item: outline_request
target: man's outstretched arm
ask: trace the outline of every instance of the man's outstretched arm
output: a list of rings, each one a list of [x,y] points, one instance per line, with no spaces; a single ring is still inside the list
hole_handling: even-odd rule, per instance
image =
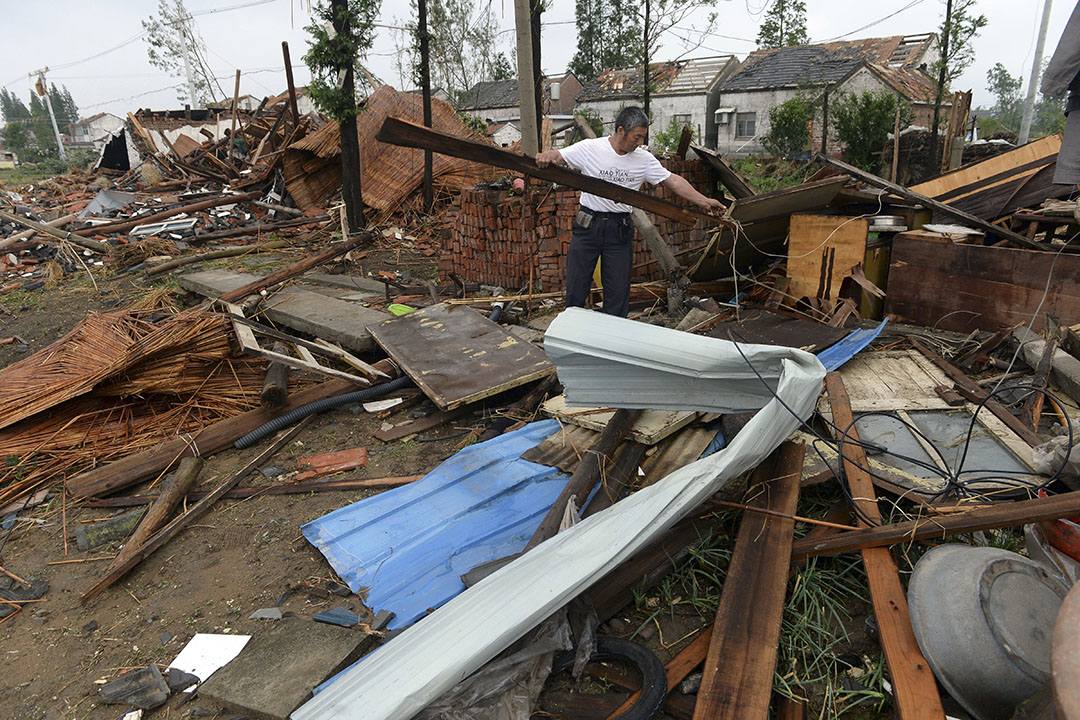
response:
[[[720,201],[713,198],[709,198],[698,191],[682,176],[673,173],[665,180],[661,184],[669,189],[681,198],[686,200],[707,211],[722,210],[726,207]]]

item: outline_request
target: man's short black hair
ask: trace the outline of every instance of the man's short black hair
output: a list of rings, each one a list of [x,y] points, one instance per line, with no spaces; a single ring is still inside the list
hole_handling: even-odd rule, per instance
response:
[[[640,127],[648,128],[650,123],[648,116],[642,108],[637,106],[628,106],[619,112],[615,120],[615,132],[620,127],[624,128],[626,133],[630,132],[634,129]]]

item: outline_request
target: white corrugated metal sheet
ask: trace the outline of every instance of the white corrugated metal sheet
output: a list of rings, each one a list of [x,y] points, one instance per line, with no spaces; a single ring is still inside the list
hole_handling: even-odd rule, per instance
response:
[[[579,309],[567,309],[548,328],[544,345],[571,397],[579,401],[614,407],[739,411],[762,408],[727,448],[685,467],[543,543],[407,629],[292,714],[293,720],[329,720],[361,717],[371,720],[410,718],[452,686],[481,667],[518,638],[677,522],[727,483],[760,463],[812,413],[826,371],[814,355],[791,348],[744,346],[746,361],[730,341],[701,337]],[[757,380],[747,361],[767,380],[769,387]]]

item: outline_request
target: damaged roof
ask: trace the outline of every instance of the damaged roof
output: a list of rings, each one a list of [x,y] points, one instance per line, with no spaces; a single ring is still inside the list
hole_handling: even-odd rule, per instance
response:
[[[650,79],[654,96],[677,94],[696,94],[706,92],[737,63],[733,55],[719,56],[686,60],[650,63]],[[578,102],[637,97],[644,93],[642,66],[636,65],[629,67],[608,69],[586,84],[576,98]]]
[[[795,86],[805,84],[821,85],[839,82],[863,64],[872,64],[888,70],[915,72],[936,39],[936,34],[929,33],[919,35],[886,37],[779,48],[763,49],[751,53],[739,68],[721,87],[724,92]]]
[[[510,79],[478,82],[470,90],[462,108],[468,110],[508,107],[515,107],[519,105],[518,85],[516,77]],[[545,77],[543,86],[545,95],[553,82],[564,82],[571,72],[560,76]]]

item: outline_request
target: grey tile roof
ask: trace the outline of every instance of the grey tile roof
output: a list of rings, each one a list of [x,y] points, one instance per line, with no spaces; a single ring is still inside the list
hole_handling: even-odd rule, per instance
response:
[[[898,36],[760,50],[750,54],[742,65],[722,86],[722,92],[794,86],[804,84],[820,85],[838,82],[863,63],[876,63],[893,67],[907,67],[919,64],[935,36],[929,34],[917,36]]]

